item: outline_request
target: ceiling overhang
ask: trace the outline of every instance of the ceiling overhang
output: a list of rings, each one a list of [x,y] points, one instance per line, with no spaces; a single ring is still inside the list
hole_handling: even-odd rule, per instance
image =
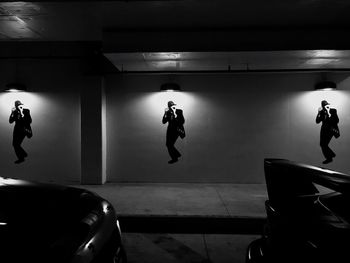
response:
[[[103,49],[105,53],[118,52],[184,52],[195,51],[199,52],[218,51],[268,51],[291,50],[319,50],[321,49],[342,50],[350,48],[350,39],[349,28],[245,28],[239,28],[237,29],[205,30],[168,30],[164,31],[152,30],[105,30],[103,33]]]
[[[106,53],[104,54],[120,72],[154,72],[230,72],[278,71],[287,71],[300,70],[304,71],[317,70],[330,70],[349,71],[350,67],[350,50],[295,50],[293,51],[245,51],[223,52],[142,52],[120,53]]]

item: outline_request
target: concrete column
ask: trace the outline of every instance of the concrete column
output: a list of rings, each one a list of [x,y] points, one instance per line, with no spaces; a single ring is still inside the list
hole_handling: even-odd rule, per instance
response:
[[[104,184],[106,181],[106,102],[104,84],[103,78],[99,76],[89,77],[87,85],[81,90],[81,184]]]
[[[102,113],[101,111],[102,117],[101,115],[102,120],[101,125],[102,125],[101,129],[102,127],[102,175],[101,173],[102,184],[106,182],[107,178],[106,179],[107,173],[106,169],[107,165],[106,163],[107,157],[107,141],[106,118],[107,114],[106,103],[106,99],[105,88],[104,77],[102,80]]]

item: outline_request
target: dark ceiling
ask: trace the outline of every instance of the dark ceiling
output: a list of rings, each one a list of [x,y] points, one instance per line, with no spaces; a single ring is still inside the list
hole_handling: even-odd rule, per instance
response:
[[[0,40],[18,40],[81,41],[102,40],[103,30],[128,30],[133,29],[144,30],[243,30],[265,28],[287,29],[303,28],[307,29],[324,28],[342,28],[350,26],[349,12],[350,8],[350,0],[272,0],[268,1],[252,0],[167,0],[154,1],[150,0],[136,1],[67,1],[60,1],[4,2],[0,3]]]
[[[152,71],[152,61],[135,66],[135,62],[149,60],[151,54],[163,52],[176,52],[180,55],[176,58],[178,70],[191,70],[205,64],[204,70],[212,68],[226,68],[230,65],[235,68],[257,67],[261,61],[265,61],[265,68],[281,69],[286,68],[315,68],[350,68],[349,58],[350,42],[349,32],[350,26],[350,0],[273,0],[267,1],[251,0],[172,0],[154,1],[150,0],[122,1],[64,1],[0,2],[0,45],[4,49],[0,53],[0,57],[9,56],[17,54],[18,46],[31,46],[25,49],[33,56],[40,54],[63,54],[62,46],[70,55],[79,42],[83,47],[96,43],[96,49],[102,52],[116,65],[128,65],[130,71],[147,70]],[[310,61],[311,50],[330,50],[326,56],[317,57],[317,61]],[[197,58],[192,66],[190,58]],[[16,46],[16,51],[11,50],[11,46]],[[44,51],[49,47],[51,51]],[[271,60],[272,65],[266,62]]]

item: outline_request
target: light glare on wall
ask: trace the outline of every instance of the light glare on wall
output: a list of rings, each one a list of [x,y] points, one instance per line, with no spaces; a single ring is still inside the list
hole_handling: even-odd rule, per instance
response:
[[[167,106],[168,101],[174,101],[177,105],[177,107],[184,110],[186,115],[188,116],[191,112],[193,109],[193,105],[195,102],[193,94],[186,92],[158,92],[148,95],[150,96],[145,97],[145,105],[153,115],[159,117],[164,111],[164,110]]]
[[[326,91],[316,90],[318,91],[313,91],[301,93],[298,97],[297,100],[300,106],[305,114],[310,114],[310,116],[314,117],[316,116],[317,110],[321,105],[321,101],[323,100],[327,100],[330,104],[333,109],[333,107],[337,109],[339,110],[337,111],[343,112],[347,107],[348,109],[347,104],[346,102],[348,97],[345,91]]]
[[[24,92],[8,92],[4,93],[0,93],[0,111],[3,113],[9,114],[11,110],[14,106],[14,101],[19,100],[23,103],[25,108],[29,108],[31,111],[35,110],[39,107],[40,103],[39,104],[40,99],[39,96],[34,93]]]

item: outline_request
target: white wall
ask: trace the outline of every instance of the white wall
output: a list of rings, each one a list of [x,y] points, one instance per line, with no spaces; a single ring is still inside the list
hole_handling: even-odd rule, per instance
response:
[[[49,60],[22,60],[17,63],[17,80],[14,75],[15,65],[13,61],[1,61],[0,66],[1,71],[0,80],[0,86],[4,88],[6,83],[16,80],[21,81],[27,85],[31,92],[25,94],[0,92],[0,176],[5,176],[50,182],[73,183],[80,181],[80,89],[86,85],[88,87],[89,83],[81,73],[79,62],[72,60],[59,60],[55,61]],[[29,155],[26,161],[20,164],[14,164],[16,157],[12,147],[12,133],[14,124],[9,124],[8,119],[15,99],[19,99],[31,110],[33,135],[32,139],[25,139],[23,146]]]
[[[349,154],[350,132],[350,96],[349,89],[350,81],[347,74],[333,74],[329,77],[338,83],[339,90],[328,94],[313,91],[314,83],[320,79],[320,75],[303,73],[295,74],[282,74],[188,75],[111,75],[106,78],[105,84],[106,88],[107,160],[107,181],[118,182],[209,182],[254,183],[264,182],[263,171],[263,159],[268,157],[285,158],[317,165],[321,165],[323,158],[319,145],[319,134],[320,126],[315,123],[316,112],[322,99],[327,99],[337,108],[340,119],[341,138],[331,141],[331,146],[337,154],[334,163],[324,166],[350,174],[350,163],[346,160]],[[82,89],[96,88],[96,77],[90,77],[82,74],[80,62],[73,60],[24,60],[19,63],[17,80],[27,84],[31,91],[25,96],[18,94],[0,93],[0,175],[33,180],[73,183],[80,183],[81,171],[81,117],[80,98]],[[13,126],[8,123],[8,118],[15,99],[20,99],[32,112],[34,137],[22,144],[29,154],[29,158],[19,166],[13,163],[16,159],[11,143]],[[165,144],[166,125],[161,124],[161,120],[166,103],[170,99],[174,100],[184,111],[187,136],[184,140],[179,139],[176,145],[183,154],[179,162],[172,165],[167,164],[169,158]],[[14,80],[14,62],[3,60],[0,64],[0,87]],[[160,85],[168,81],[175,81],[180,84],[184,91],[180,93],[159,92]]]
[[[319,134],[320,126],[315,123],[316,113],[322,99],[327,99],[339,110],[341,137],[331,142],[331,146],[337,154],[335,161],[326,167],[350,173],[350,164],[347,160],[349,140],[350,120],[348,116],[350,102],[349,83],[345,74],[335,74],[331,76],[338,84],[340,90],[329,94],[312,91],[315,82],[320,80],[320,74],[303,73],[295,74],[279,74],[187,75],[170,76],[160,75],[135,75],[109,76],[106,81],[107,91],[107,180],[115,182],[218,182],[241,183],[264,183],[263,170],[263,159],[271,157],[284,158],[322,166],[323,157],[319,145]],[[184,155],[177,164],[168,165],[169,158],[165,144],[166,125],[160,123],[168,99],[173,99],[184,111],[187,136],[184,140],[179,139],[175,145]],[[179,83],[183,89],[183,93],[159,93],[159,85],[170,80]]]

